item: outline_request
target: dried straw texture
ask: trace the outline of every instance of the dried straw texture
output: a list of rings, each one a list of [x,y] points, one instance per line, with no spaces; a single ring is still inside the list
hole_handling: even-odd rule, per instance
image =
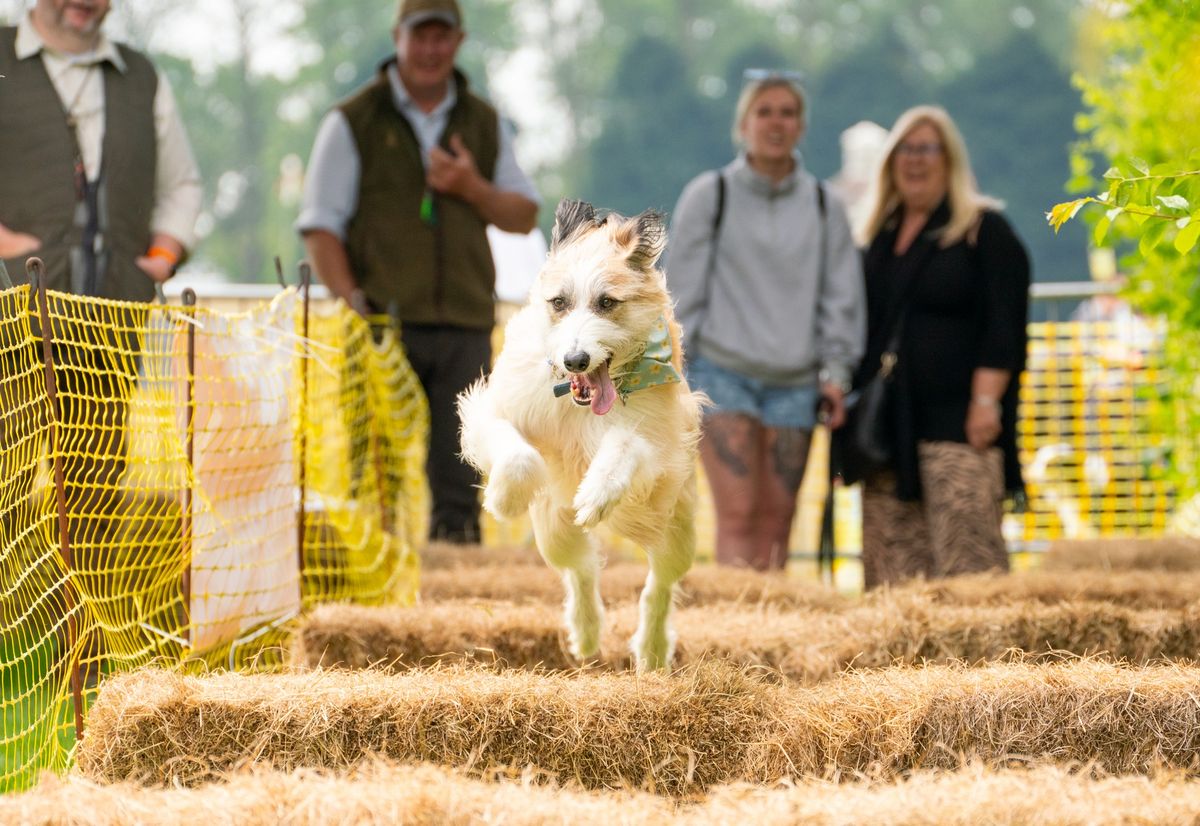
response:
[[[1200,572],[1200,539],[1187,537],[1164,537],[1144,540],[1116,539],[1081,541],[1060,541],[1051,546],[1047,553],[1043,564],[1045,568],[1054,570],[1099,569],[1113,571],[1123,571],[1148,569],[1187,572]]]
[[[918,772],[906,780],[883,783],[830,784],[814,780],[791,788],[766,790],[759,787],[741,786],[718,789],[696,814],[697,822],[765,826],[783,826],[793,824],[908,826],[1111,826],[1135,824],[1182,826],[1200,821],[1200,784],[1175,774],[1157,773],[1154,777],[1128,776],[1099,779],[1057,766],[1042,766],[1026,770],[993,770],[975,765],[956,772]]]
[[[727,781],[772,782],[781,777],[888,778],[919,768],[958,768],[973,760],[986,764],[1089,763],[1113,774],[1147,773],[1164,768],[1197,772],[1200,753],[1200,669],[1169,666],[1135,669],[1086,661],[1051,665],[996,665],[974,670],[956,667],[904,668],[849,674],[812,688],[774,688],[728,667],[708,663],[670,676],[590,674],[568,676],[447,668],[388,675],[370,672],[327,672],[302,675],[226,675],[194,679],[148,669],[108,680],[92,710],[89,729],[77,752],[81,771],[96,780],[194,784],[250,762],[286,771],[303,766],[343,770],[377,755],[404,761],[422,760],[481,772],[532,767],[557,779],[591,788],[640,788],[670,794],[693,793]]]
[[[692,568],[681,582],[678,591],[678,603],[687,607],[725,602],[818,608],[833,610],[853,605],[853,601],[826,586],[779,574],[765,574],[753,571],[703,565]],[[426,601],[481,599],[529,602],[562,603],[565,593],[559,574],[538,560],[536,565],[497,565],[424,571],[420,585],[421,598]],[[647,565],[636,562],[619,562],[605,568],[599,577],[602,599],[609,604],[636,602],[647,576]]]
[[[192,784],[250,762],[284,770],[302,767],[346,769],[375,754],[400,761],[422,760],[486,772],[498,768],[535,766],[560,780],[590,787],[640,787],[677,795],[743,776],[749,744],[758,742],[773,689],[728,666],[711,664],[674,675],[551,675],[450,668],[421,670],[392,676],[367,671],[268,675],[226,674],[198,679],[150,669],[118,676],[106,681],[90,714],[88,730],[77,751],[78,767],[97,780]]]
[[[779,739],[756,752],[764,761],[749,768],[747,774],[764,780],[781,775],[890,778],[917,768],[959,768],[972,759],[990,765],[1051,762],[1061,764],[1090,763],[1112,774],[1142,774],[1164,768],[1198,771],[1200,756],[1200,668],[1176,666],[1130,668],[1090,661],[1040,665],[1012,664],[973,669],[949,666],[887,669],[875,672],[850,673],[823,684],[779,694]]]
[[[1131,570],[1114,573],[1096,569],[1079,569],[1066,576],[1059,570],[1037,570],[1011,575],[981,574],[909,583],[889,590],[885,588],[868,594],[865,599],[867,603],[887,599],[892,595],[920,596],[938,604],[989,605],[1026,601],[1049,603],[1077,601],[1109,601],[1127,608],[1156,609],[1181,609],[1200,602],[1200,571],[1190,573],[1155,570]]]
[[[438,542],[431,542],[420,551],[420,563],[423,571],[427,571],[466,568],[521,565],[544,565],[537,551],[528,547],[468,545]]]
[[[1056,767],[994,771],[975,765],[953,773],[920,772],[901,782],[832,784],[815,780],[784,789],[744,785],[715,788],[708,800],[692,805],[675,805],[665,798],[634,792],[589,793],[529,783],[486,782],[431,765],[393,766],[377,761],[344,777],[306,769],[288,773],[260,771],[230,775],[225,781],[196,788],[146,789],[128,783],[103,786],[76,775],[64,780],[48,773],[35,791],[0,798],[0,822],[68,826],[108,826],[151,822],[171,826],[236,826],[356,824],[360,825],[505,823],[514,826],[545,826],[572,822],[641,826],[651,824],[842,824],[969,826],[984,823],[1006,826],[1144,824],[1194,824],[1200,817],[1200,784],[1174,774],[1098,778]]]
[[[851,666],[862,668],[959,660],[976,663],[1000,659],[1100,655],[1140,664],[1162,659],[1188,660],[1200,656],[1200,608],[1181,611],[1136,611],[1105,603],[1015,603],[984,607],[939,605],[918,594],[894,593],[846,612],[790,611],[765,605],[745,606],[726,604],[677,610],[673,624],[678,634],[677,661],[682,664],[716,657],[806,683],[825,679]],[[293,661],[300,666],[405,669],[438,661],[486,663],[497,667],[571,669],[580,665],[567,651],[560,611],[555,607],[478,601],[421,605],[409,608],[380,608],[339,605],[323,606],[301,621],[293,639]],[[635,605],[624,605],[607,612],[599,665],[627,670],[631,665],[626,646],[637,620]]]
[[[524,826],[551,826],[566,822],[622,824],[636,826],[673,822],[676,807],[667,799],[636,792],[591,793],[516,782],[485,782],[448,769],[428,765],[393,766],[381,761],[371,761],[361,769],[342,775],[308,768],[286,773],[267,770],[241,772],[196,788],[144,788],[132,783],[102,785],[76,774],[64,780],[48,772],[35,790],[22,795],[0,796],[0,822],[68,826],[115,826],[134,823],[152,823],[164,826],[274,826],[330,826],[334,824],[430,824],[503,823]]]

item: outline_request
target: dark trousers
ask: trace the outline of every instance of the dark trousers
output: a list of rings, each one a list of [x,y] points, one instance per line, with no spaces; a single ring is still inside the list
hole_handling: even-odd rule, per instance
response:
[[[432,497],[430,539],[460,543],[478,542],[480,538],[478,488],[480,480],[475,470],[460,459],[459,422],[456,407],[457,395],[491,368],[491,332],[447,326],[426,326],[402,325],[402,340],[409,360],[427,395],[430,411],[430,442],[426,469]]]

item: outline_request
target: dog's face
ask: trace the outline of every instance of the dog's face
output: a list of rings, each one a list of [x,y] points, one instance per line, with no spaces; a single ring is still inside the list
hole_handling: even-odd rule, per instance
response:
[[[651,211],[628,219],[612,214],[600,218],[591,204],[564,200],[557,209],[549,256],[531,295],[531,301],[542,301],[547,321],[547,356],[557,374],[570,377],[571,397],[576,404],[602,416],[611,409],[617,397],[613,381],[633,359],[638,356],[658,318],[670,309],[663,273],[654,268],[667,240],[662,215]]]

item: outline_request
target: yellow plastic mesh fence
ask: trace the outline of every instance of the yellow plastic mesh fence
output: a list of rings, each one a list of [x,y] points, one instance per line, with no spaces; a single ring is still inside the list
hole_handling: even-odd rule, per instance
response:
[[[1026,513],[1014,515],[1016,536],[1025,540],[1162,534],[1168,527],[1176,496],[1165,472],[1174,446],[1153,420],[1154,399],[1170,379],[1163,371],[1163,324],[1129,314],[1119,321],[1044,322],[1030,325],[1029,364],[1022,386],[1019,446],[1029,495]]]
[[[428,413],[425,401],[395,338],[388,331],[374,337],[368,323],[340,304],[312,314],[306,327],[302,301],[294,290],[246,313],[228,314],[195,307],[127,304],[48,293],[41,311],[38,292],[24,286],[0,293],[0,739],[0,791],[27,787],[41,770],[69,765],[76,731],[104,674],[155,662],[174,667],[268,668],[278,664],[289,622],[308,604],[336,600],[373,603],[410,601],[416,597],[416,541],[424,528],[413,510],[420,492]]]

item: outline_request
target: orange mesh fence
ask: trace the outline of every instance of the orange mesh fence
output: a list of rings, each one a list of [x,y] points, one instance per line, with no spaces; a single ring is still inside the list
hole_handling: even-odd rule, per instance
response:
[[[415,598],[427,405],[392,333],[373,334],[369,324],[340,304],[307,315],[299,293],[286,290],[270,303],[236,315],[199,308],[109,302],[18,287],[0,294],[0,790],[25,788],[42,769],[68,766],[77,729],[104,674],[154,662],[176,667],[197,662],[236,668],[274,667],[290,620],[308,605],[325,601],[406,602]]]

